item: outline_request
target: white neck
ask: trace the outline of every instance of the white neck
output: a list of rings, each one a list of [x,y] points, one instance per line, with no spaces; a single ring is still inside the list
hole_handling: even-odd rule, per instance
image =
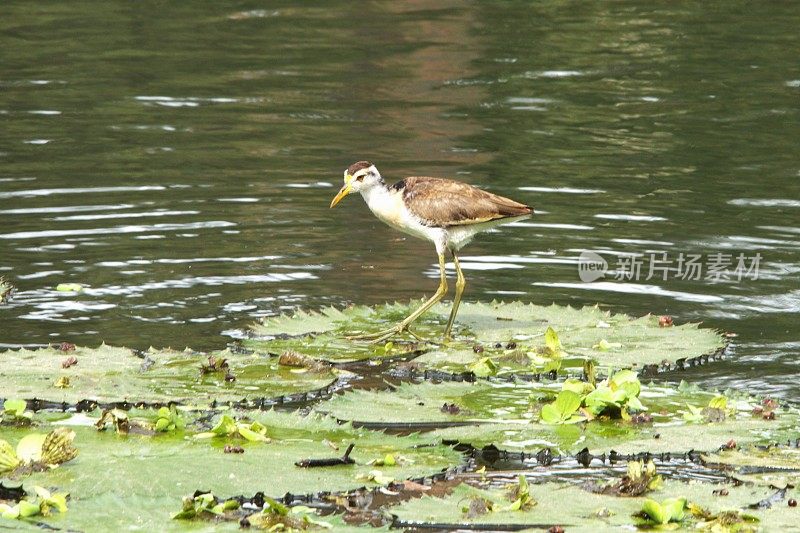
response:
[[[380,183],[360,191],[366,203],[375,216],[386,224],[415,237],[425,239],[434,243],[441,254],[445,248],[446,242],[444,229],[425,226],[405,205],[403,189],[390,188],[384,183]]]
[[[372,212],[380,218],[384,218],[381,215],[385,213],[388,208],[394,203],[392,200],[392,191],[382,182],[371,187],[361,190],[360,192],[363,198]]]

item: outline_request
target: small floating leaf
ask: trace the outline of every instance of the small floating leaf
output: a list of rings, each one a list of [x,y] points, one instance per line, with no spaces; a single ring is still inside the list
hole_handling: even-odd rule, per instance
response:
[[[357,475],[356,479],[373,482],[382,485],[387,485],[394,482],[394,478],[390,476],[384,474],[379,470],[373,470],[366,474]]]
[[[496,375],[498,368],[496,363],[490,357],[484,357],[468,366],[469,370],[479,377],[486,377]]]
[[[647,498],[642,505],[642,513],[651,520],[657,524],[665,524],[669,522],[669,518],[665,510],[662,505],[654,500]]]
[[[565,424],[574,423],[579,421],[583,418],[579,416],[574,416],[580,407],[581,403],[581,396],[570,390],[562,390],[552,404],[543,405],[541,412],[541,418],[543,423],[550,424]]]
[[[3,406],[4,414],[8,414],[12,416],[17,417],[22,416],[27,406],[25,400],[19,399],[5,399]]]
[[[704,416],[702,412],[702,408],[697,407],[687,403],[686,405],[688,412],[683,412],[683,418],[685,421],[695,423],[704,421]]]
[[[592,348],[601,351],[608,351],[612,349],[621,348],[623,344],[616,342],[609,342],[605,339],[602,339],[599,343],[592,346]]]
[[[178,412],[176,407],[173,405],[169,407],[162,407],[159,409],[154,427],[156,432],[168,432],[185,429],[185,421]]]
[[[33,417],[33,412],[29,411],[26,411],[27,405],[26,401],[21,399],[6,399],[3,406],[3,410],[0,414],[0,422],[8,425],[25,426],[30,425]]]
[[[557,355],[561,354],[562,350],[562,345],[558,335],[556,331],[549,325],[545,333],[545,344],[548,351],[551,355]]]
[[[687,502],[686,498],[668,498],[660,503],[648,498],[643,502],[641,513],[650,521],[658,525],[665,525],[671,522],[679,522],[684,519]]]
[[[727,408],[727,398],[723,395],[717,395],[709,401],[708,406],[713,409],[717,409],[724,410]]]
[[[61,283],[56,286],[56,291],[61,292],[79,292],[83,290],[83,285],[76,283]]]
[[[238,426],[238,433],[244,438],[249,441],[254,442],[265,442],[269,440],[266,436],[246,426]]]

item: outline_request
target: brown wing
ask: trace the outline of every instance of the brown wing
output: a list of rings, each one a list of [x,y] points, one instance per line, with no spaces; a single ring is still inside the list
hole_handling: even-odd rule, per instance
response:
[[[426,177],[408,177],[392,187],[403,192],[403,199],[408,209],[428,226],[443,227],[472,224],[493,220],[530,214],[532,208],[510,199],[487,192],[467,184],[451,180]]]

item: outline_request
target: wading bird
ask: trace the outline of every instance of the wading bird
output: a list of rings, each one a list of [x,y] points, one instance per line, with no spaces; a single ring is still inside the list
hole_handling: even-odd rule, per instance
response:
[[[431,241],[435,246],[438,257],[440,280],[439,286],[434,295],[402,321],[392,327],[373,334],[362,335],[351,338],[380,342],[392,336],[409,330],[410,325],[447,294],[447,281],[445,271],[445,252],[449,250],[453,257],[457,278],[453,305],[443,337],[448,341],[466,283],[457,255],[461,248],[471,241],[476,234],[502,224],[528,217],[534,211],[531,207],[507,198],[487,192],[467,184],[451,180],[428,177],[408,177],[390,186],[386,184],[375,166],[367,161],[358,161],[344,171],[344,185],[330,203],[331,209],[350,193],[359,192],[375,216],[392,227],[416,237]]]

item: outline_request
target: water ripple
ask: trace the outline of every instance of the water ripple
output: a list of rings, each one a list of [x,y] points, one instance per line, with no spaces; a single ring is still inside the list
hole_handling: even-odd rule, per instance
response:
[[[576,283],[556,282],[534,282],[533,284],[539,286],[598,291],[632,294],[638,294],[648,296],[663,296],[673,298],[680,301],[696,302],[701,303],[712,303],[725,301],[722,297],[704,294],[700,294],[669,290],[663,288],[656,285],[606,282]]]
[[[130,209],[136,206],[132,204],[117,204],[113,205],[100,205],[66,206],[57,206],[33,208],[23,208],[0,210],[0,214],[47,214],[52,213],[77,212]]]
[[[733,310],[746,311],[751,311],[755,313],[790,313],[794,314],[800,312],[800,290],[794,290],[786,293],[730,298],[728,308]]]
[[[32,197],[47,196],[62,194],[76,194],[120,192],[162,191],[167,188],[163,186],[119,186],[117,187],[102,187],[70,188],[37,189],[5,192],[0,192],[0,198]]]
[[[93,296],[120,295],[137,295],[147,291],[156,290],[191,288],[195,286],[208,286],[239,285],[255,283],[272,283],[318,279],[316,275],[306,272],[293,272],[289,273],[278,273],[254,275],[209,276],[191,277],[176,279],[170,279],[138,285],[116,285],[97,288],[85,288],[83,293]]]
[[[519,187],[519,190],[525,191],[542,192],[564,193],[569,194],[594,194],[605,193],[605,190],[597,189],[588,189],[580,188],[562,187]]]
[[[646,221],[650,222],[659,221],[665,221],[668,219],[660,216],[641,215],[619,214],[595,214],[594,217],[596,218],[612,220],[631,221]]]
[[[121,267],[139,265],[164,264],[176,264],[199,263],[211,262],[240,263],[254,262],[267,260],[271,261],[283,259],[280,255],[266,255],[264,256],[234,257],[204,257],[182,258],[139,259],[132,259],[125,261],[104,261],[96,263],[97,266],[116,268]]]
[[[181,211],[159,210],[155,211],[145,212],[103,214],[87,215],[77,215],[53,217],[49,220],[59,221],[94,220],[125,218],[133,218],[156,217],[168,216],[195,215],[200,213],[200,211],[191,210]]]
[[[213,103],[211,104],[222,103],[234,103],[240,100],[236,98],[220,97],[204,98],[194,97],[178,98],[166,96],[136,96],[135,99],[148,105],[154,104],[166,107],[198,107],[202,104]]]
[[[728,200],[728,204],[740,206],[765,207],[800,207],[800,200],[782,199],[763,199],[741,198]]]
[[[800,227],[778,226],[757,226],[757,228],[772,231],[779,233],[794,235],[800,235]]]
[[[16,279],[24,280],[31,279],[35,279],[52,276],[53,275],[59,275],[64,274],[64,270],[52,270],[48,271],[42,271],[29,274],[25,275],[18,275]]]
[[[329,182],[316,181],[318,182],[298,183],[290,183],[285,185],[286,187],[291,188],[328,188],[334,186]]]
[[[667,241],[661,241],[641,239],[619,238],[612,238],[611,241],[623,244],[632,244],[650,246],[674,246],[675,243]]]
[[[576,230],[585,230],[587,231],[596,229],[592,226],[571,224],[549,223],[520,222],[519,222],[508,224],[509,227],[521,227],[544,228],[553,229]]]
[[[494,255],[484,255],[482,256],[459,256],[461,261],[503,264],[577,264],[579,258],[573,257],[530,257]]]
[[[587,73],[575,70],[547,70],[543,71],[528,71],[523,73],[523,77],[531,79],[544,78],[565,78],[585,75]]]
[[[41,231],[19,232],[4,234],[0,234],[0,239],[26,239],[54,237],[90,235],[141,233],[155,231],[173,231],[189,229],[198,229],[217,228],[235,226],[235,223],[226,221],[205,221],[196,223],[174,224],[131,225],[102,228],[79,229],[73,230],[47,230]]]

